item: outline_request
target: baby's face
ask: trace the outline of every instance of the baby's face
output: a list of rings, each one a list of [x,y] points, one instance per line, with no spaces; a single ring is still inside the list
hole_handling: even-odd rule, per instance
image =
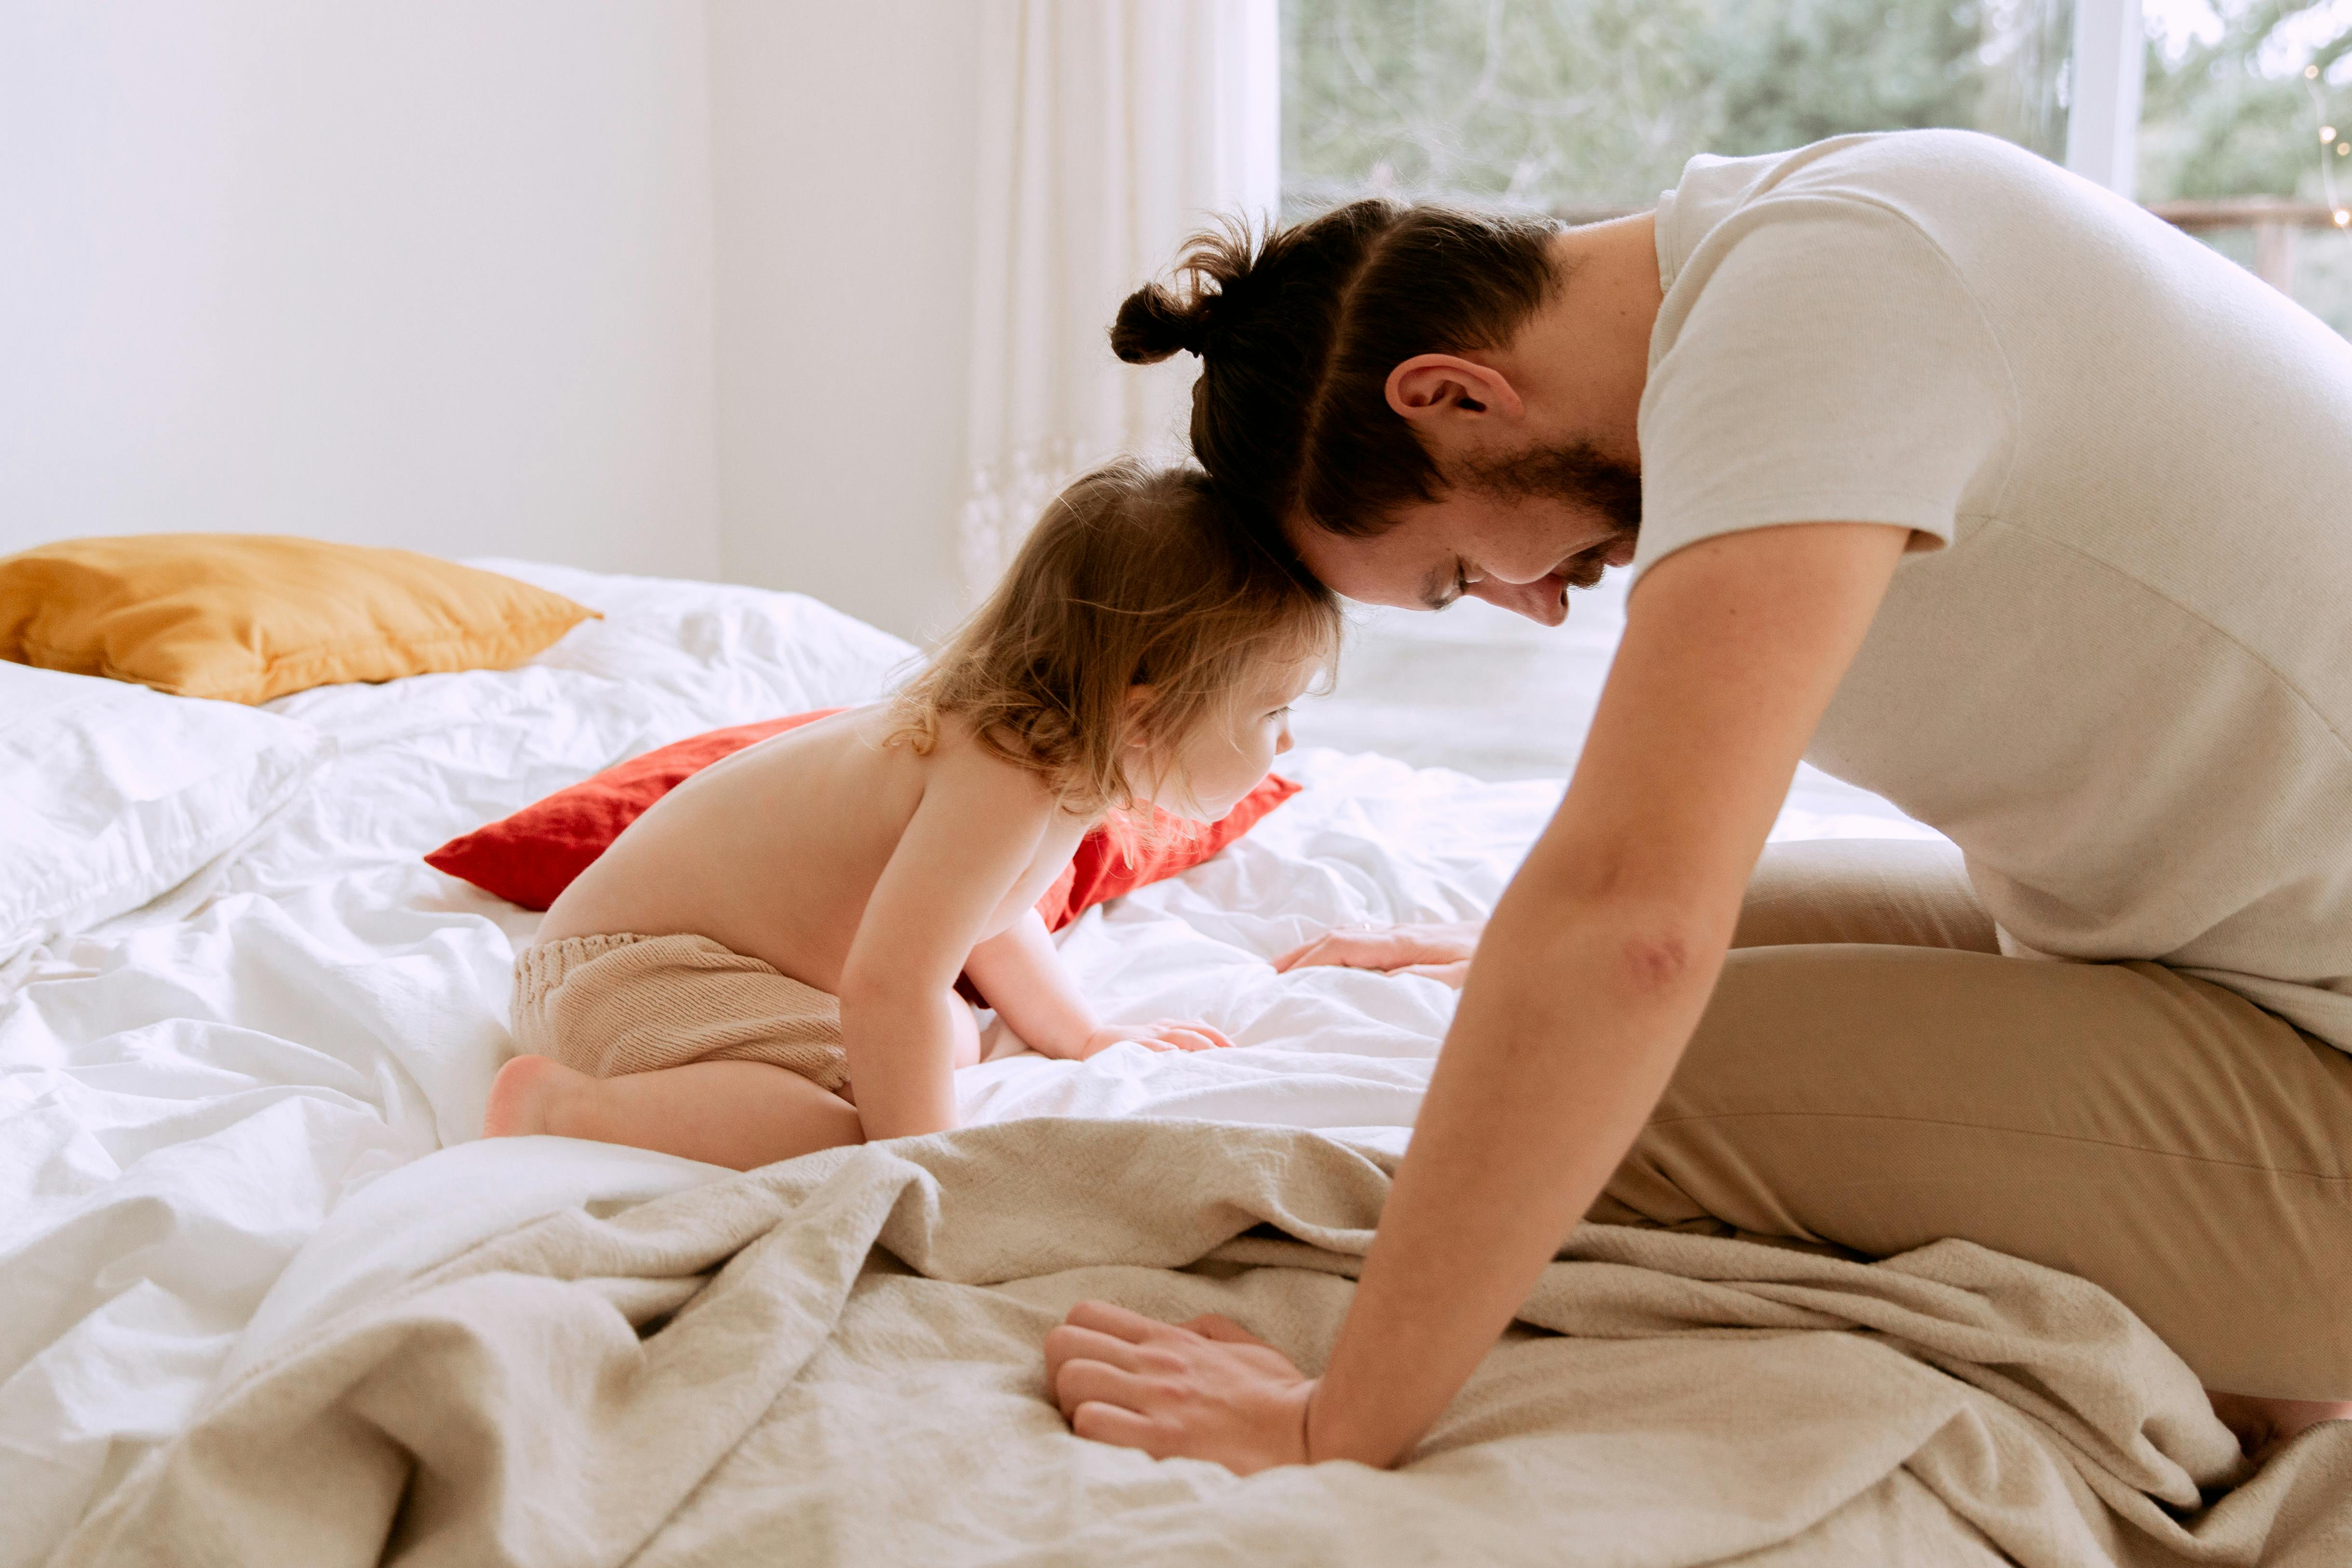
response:
[[[1150,803],[1170,813],[1209,823],[1221,819],[1265,779],[1276,757],[1292,748],[1288,721],[1290,704],[1312,684],[1318,671],[1304,664],[1267,667],[1237,690],[1225,712],[1208,717],[1150,770],[1146,788]]]

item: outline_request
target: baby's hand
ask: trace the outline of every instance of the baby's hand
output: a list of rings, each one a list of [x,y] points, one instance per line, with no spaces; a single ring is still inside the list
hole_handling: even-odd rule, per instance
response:
[[[1119,1042],[1132,1040],[1151,1050],[1192,1051],[1233,1048],[1233,1041],[1221,1031],[1205,1023],[1188,1020],[1162,1020],[1147,1024],[1105,1024],[1091,1031],[1078,1055],[1082,1061]]]

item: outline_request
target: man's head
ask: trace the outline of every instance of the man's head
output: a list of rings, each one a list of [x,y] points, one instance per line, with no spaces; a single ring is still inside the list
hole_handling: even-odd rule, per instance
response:
[[[1274,528],[1326,585],[1360,601],[1433,609],[1467,594],[1554,624],[1566,615],[1565,590],[1595,582],[1603,566],[1631,559],[1641,491],[1632,423],[1641,370],[1627,394],[1622,366],[1590,374],[1580,343],[1559,331],[1559,302],[1584,264],[1551,222],[1364,200],[1255,241],[1244,232],[1196,235],[1180,267],[1186,293],[1149,286],[1128,299],[1110,335],[1115,350],[1130,362],[1152,362],[1183,348],[1202,358],[1191,428],[1195,452],[1223,490]]]

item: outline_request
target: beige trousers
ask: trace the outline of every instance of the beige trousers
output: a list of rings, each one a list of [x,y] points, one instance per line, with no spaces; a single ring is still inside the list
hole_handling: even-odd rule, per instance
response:
[[[1774,846],[1758,869],[1723,977],[1664,1098],[1590,1218],[1798,1240],[1880,1258],[1954,1237],[2090,1279],[2132,1307],[2215,1390],[2302,1400],[2352,1400],[2352,1059],[2231,992],[2149,962],[2081,964],[2004,957],[1953,852],[1942,845],[1852,841]]]

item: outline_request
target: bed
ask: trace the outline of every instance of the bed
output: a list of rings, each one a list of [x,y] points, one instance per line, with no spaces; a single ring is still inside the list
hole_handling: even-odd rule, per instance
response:
[[[1390,1477],[1345,1466],[1255,1479],[1076,1444],[1043,1400],[1025,1337],[1079,1294],[1106,1292],[1171,1312],[1213,1304],[1318,1355],[1449,1020],[1454,994],[1434,982],[1328,969],[1276,976],[1266,958],[1332,925],[1483,914],[1559,797],[1558,781],[1494,782],[1322,747],[1284,759],[1305,790],[1214,861],[1082,917],[1062,950],[1108,1015],[1206,1017],[1241,1049],[1185,1056],[1120,1046],[1081,1065],[1014,1055],[960,1075],[967,1131],[889,1149],[840,1151],[746,1176],[624,1148],[475,1136],[506,1034],[509,962],[538,917],[426,868],[420,852],[626,757],[701,730],[875,696],[913,653],[900,641],[794,594],[483,561],[604,612],[524,667],[313,689],[268,705],[318,737],[306,775],[259,831],[152,906],[15,955],[0,977],[0,1568],[59,1562],[374,1561],[387,1542],[409,1561],[1510,1561],[1572,1535],[1581,1562],[2352,1561],[2352,1427],[2320,1427],[2249,1483],[2170,1354],[2090,1287],[1966,1248],[1872,1267],[1717,1239],[1580,1233],[1537,1304],[1412,1470]],[[518,1374],[567,1312],[642,1402],[580,1406]],[[722,1420],[647,1371],[649,1348],[698,1343],[736,1312],[729,1380],[759,1396]],[[489,1433],[491,1460],[378,1452],[397,1422],[322,1371],[372,1354],[369,1387],[400,1386],[423,1429]],[[1801,782],[1777,833],[1915,832],[1888,807]],[[255,1481],[262,1456],[302,1468],[304,1503]],[[488,1360],[436,1375],[430,1347],[456,1332]],[[472,1466],[498,1480],[436,1494],[425,1479]],[[928,1458],[898,1485],[873,1481],[893,1454]],[[348,1466],[329,1430],[375,1434]],[[825,1278],[830,1306],[784,1308]],[[536,1330],[530,1301],[573,1286]]]

